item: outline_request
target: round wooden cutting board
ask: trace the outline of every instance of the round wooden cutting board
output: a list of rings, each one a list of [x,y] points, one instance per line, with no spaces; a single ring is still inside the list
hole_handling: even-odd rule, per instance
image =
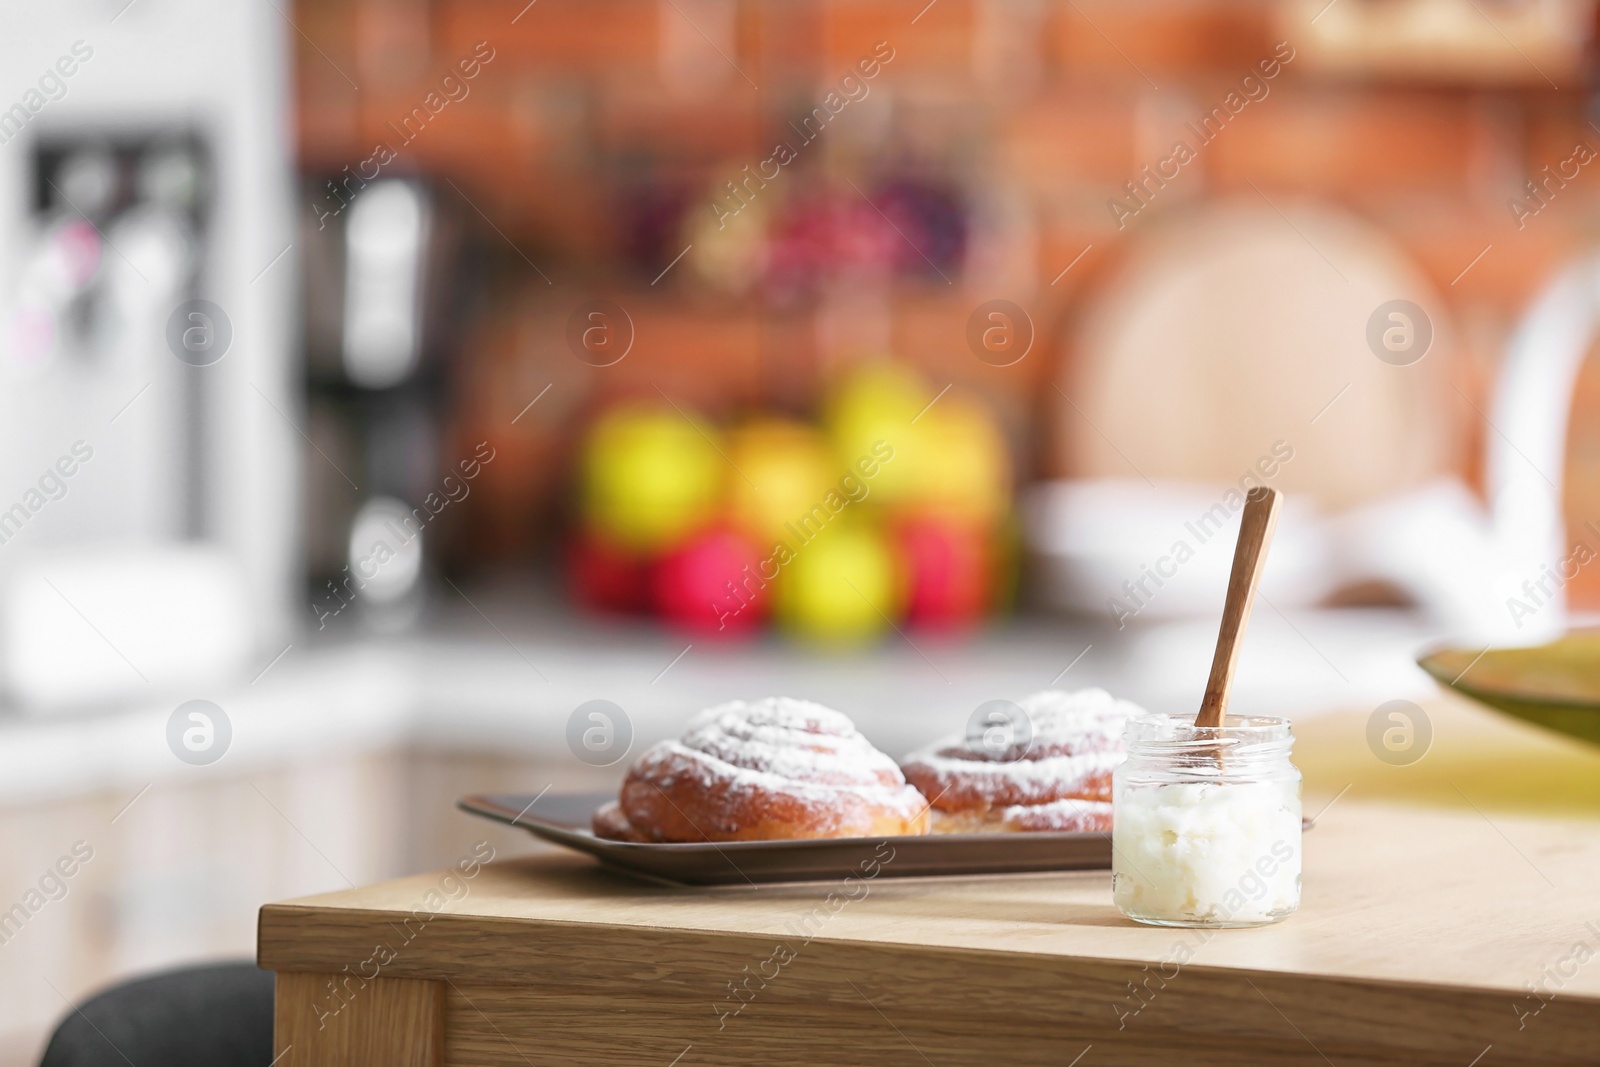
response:
[[[1068,366],[1059,379],[1067,399],[1054,395],[1058,469],[1074,477],[1146,478],[1234,484],[1281,440],[1294,450],[1271,484],[1288,492],[1308,494],[1329,511],[1343,509],[1418,484],[1453,469],[1458,456],[1459,398],[1452,398],[1447,370],[1454,343],[1443,300],[1391,240],[1364,221],[1330,206],[1258,198],[1229,204],[1151,229],[1135,238],[1124,261],[1098,291],[1067,347]],[[1382,304],[1408,300],[1423,309],[1433,334],[1425,355],[1408,365],[1402,352],[1381,360],[1368,342],[1369,323]],[[1383,313],[1381,330],[1404,325]]]

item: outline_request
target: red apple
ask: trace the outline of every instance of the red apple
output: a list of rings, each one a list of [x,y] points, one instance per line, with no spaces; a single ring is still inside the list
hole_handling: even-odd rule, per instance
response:
[[[909,622],[923,627],[959,629],[972,626],[982,619],[994,604],[996,593],[996,549],[992,533],[984,526],[961,522],[933,514],[905,516],[894,524],[892,538],[908,579],[906,615]]]
[[[635,612],[643,610],[647,606],[648,574],[646,558],[622,547],[598,533],[580,529],[572,538],[567,550],[567,578],[574,598],[584,606],[601,611]]]
[[[768,586],[776,571],[776,563],[764,558],[753,541],[736,530],[715,526],[696,535],[661,558],[653,568],[652,583],[654,605],[661,616],[679,627],[698,634],[728,636],[752,632],[766,616],[770,596]]]

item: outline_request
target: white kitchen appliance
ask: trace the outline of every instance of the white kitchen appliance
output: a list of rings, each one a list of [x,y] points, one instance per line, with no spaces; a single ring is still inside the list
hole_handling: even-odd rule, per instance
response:
[[[295,254],[293,246],[287,15],[268,0],[216,4],[193,0],[70,0],[48,5],[7,4],[0,44],[0,620],[0,677],[12,702],[28,709],[152,694],[198,678],[237,673],[287,640],[298,570]],[[82,671],[39,672],[39,648],[71,648]],[[153,610],[161,588],[189,611]],[[162,649],[141,664],[129,646]],[[51,603],[60,610],[21,612],[20,605]],[[89,581],[96,596],[68,596]]]

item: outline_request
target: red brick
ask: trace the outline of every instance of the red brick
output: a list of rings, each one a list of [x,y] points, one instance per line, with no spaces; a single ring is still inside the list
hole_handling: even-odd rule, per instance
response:
[[[437,114],[430,113],[423,101],[432,92],[445,99],[437,83],[421,81],[387,93],[372,92],[363,95],[359,142],[355,145],[364,159],[379,142],[389,145],[403,159],[414,161],[440,157],[446,151],[463,151],[465,164],[503,161],[507,146],[508,116],[500,101],[488,98],[476,83],[465,99],[448,101]],[[412,111],[421,108],[427,120],[419,125]]]
[[[343,100],[330,93],[320,93],[316,105],[303,103],[299,106],[296,132],[298,147],[298,163],[302,171],[336,170],[351,161],[354,146],[362,143],[359,104],[354,98]]]
[[[1591,217],[1600,196],[1600,132],[1587,122],[1578,108],[1561,107],[1538,110],[1529,115],[1525,127],[1525,145],[1521,157],[1508,162],[1509,177],[1516,185],[1499,199],[1513,197],[1528,210],[1538,209],[1535,217],[1523,217],[1524,228],[1552,223],[1557,226],[1579,224]],[[1530,197],[1525,184],[1528,180],[1540,187],[1541,195],[1548,203],[1543,207]],[[1579,146],[1587,147],[1589,162],[1581,162]]]
[[[936,0],[930,6],[927,0],[821,0],[824,24],[824,53],[820,58],[826,70],[843,69],[872,57],[878,42],[886,42],[895,52],[888,68],[902,77],[908,72],[970,75],[974,24],[973,0]]]
[[[1007,114],[998,129],[997,147],[1001,166],[1033,193],[1049,196],[1064,184],[1089,183],[1096,186],[1096,195],[1106,195],[1134,176],[1137,167],[1132,97],[1115,91],[1056,93]]]
[[[357,67],[351,74],[362,84],[364,90],[402,84],[422,74],[431,61],[431,24],[429,6],[420,0],[359,0],[355,7],[354,21]]]
[[[601,395],[635,394],[659,398],[658,388],[685,409],[696,409],[716,417],[727,415],[737,407],[758,404],[762,397],[763,330],[757,311],[699,306],[673,296],[624,290],[611,296],[626,308],[635,325],[636,339],[632,352],[596,383]]]
[[[1058,303],[1049,291],[1017,294],[963,291],[949,298],[942,293],[909,294],[897,302],[894,326],[894,352],[924,373],[935,392],[946,384],[967,393],[984,396],[1026,421],[1023,431],[1031,432],[1031,399],[1054,372],[1057,336]],[[979,360],[966,345],[967,322],[979,304],[987,299],[1012,299],[1031,319],[1034,335],[1032,346],[1024,357],[1010,366],[997,367]]]
[[[599,147],[609,154],[635,153],[648,150],[659,157],[719,162],[723,157],[738,156],[740,165],[759,163],[758,149],[771,149],[766,137],[767,121],[759,94],[736,76],[723,91],[704,101],[686,101],[665,97],[657,86],[634,81],[625,85],[613,83],[596,102],[596,127],[593,131]]]
[[[1078,227],[1045,226],[1040,229],[1039,286],[1053,308],[1064,308],[1086,291],[1092,291],[1096,282],[1104,276],[1107,268],[1115,259],[1115,250],[1120,241],[1120,235]]]
[[[753,32],[752,48],[767,67],[768,77],[796,72],[814,72],[821,57],[827,54],[824,46],[826,17],[823,5],[804,3],[747,5],[744,12],[748,17],[744,24]]]
[[[1530,171],[1566,158],[1572,154],[1574,146],[1581,141],[1593,147],[1600,143],[1600,132],[1585,120],[1581,102],[1575,102],[1570,105],[1530,109],[1523,122],[1525,133],[1525,154],[1522,164]]]
[[[303,160],[343,159],[350,139],[356,134],[360,100],[356,78],[354,12],[346,5],[337,3],[319,4],[300,3],[292,12],[298,31],[291,36],[295,69],[296,129]]]
[[[508,61],[535,72],[553,69],[591,71],[608,67],[655,68],[659,50],[659,26],[663,5],[655,0],[587,0],[582,4],[546,1],[527,5],[526,0],[444,0],[436,17],[437,39],[436,51],[451,58],[469,54],[478,41],[485,41]]]
[[[1491,308],[1506,316],[1518,316],[1543,284],[1571,257],[1590,245],[1584,237],[1542,215],[1534,219],[1520,232],[1514,228],[1509,212],[1502,214],[1491,205],[1473,205],[1459,200],[1453,204],[1381,213],[1372,216],[1415,260],[1443,294],[1454,303]]]
[[[1272,9],[1268,5],[1232,2],[1119,2],[1115,0],[1079,0],[1062,10],[1056,24],[1058,65],[1066,77],[1110,78],[1119,83],[1134,80],[1165,89],[1180,76],[1213,71],[1243,77],[1258,61],[1271,55],[1275,34]]]
[[[1342,194],[1371,199],[1406,191],[1448,195],[1463,189],[1472,154],[1474,126],[1464,102],[1442,94],[1322,92],[1280,81],[1267,98],[1250,104],[1201,150],[1201,164],[1222,189],[1248,189],[1247,180],[1282,189]],[[1219,104],[1232,86],[1221,84],[1196,92],[1202,111],[1194,121]]]

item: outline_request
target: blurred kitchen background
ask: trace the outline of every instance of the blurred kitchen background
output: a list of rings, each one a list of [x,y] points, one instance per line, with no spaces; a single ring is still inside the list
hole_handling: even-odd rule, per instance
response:
[[[1244,489],[1269,483],[1290,495],[1242,663],[1237,707],[1303,717],[1435,693],[1412,659],[1434,643],[1535,643],[1585,621],[1600,599],[1600,368],[1586,359],[1600,303],[1600,179],[1592,0],[793,0],[242,0],[69,0],[7,7],[0,77],[0,1044],[26,1064],[67,1002],[117,976],[174,962],[251,952],[259,904],[449,862],[486,836],[505,854],[530,846],[450,809],[461,792],[609,785],[624,759],[715,700],[786,692],[836,705],[895,754],[954,727],[980,702],[1050,686],[1102,685],[1161,710],[1187,710],[1202,691]],[[604,760],[569,744],[569,716],[591,698],[624,708],[623,744]]]

